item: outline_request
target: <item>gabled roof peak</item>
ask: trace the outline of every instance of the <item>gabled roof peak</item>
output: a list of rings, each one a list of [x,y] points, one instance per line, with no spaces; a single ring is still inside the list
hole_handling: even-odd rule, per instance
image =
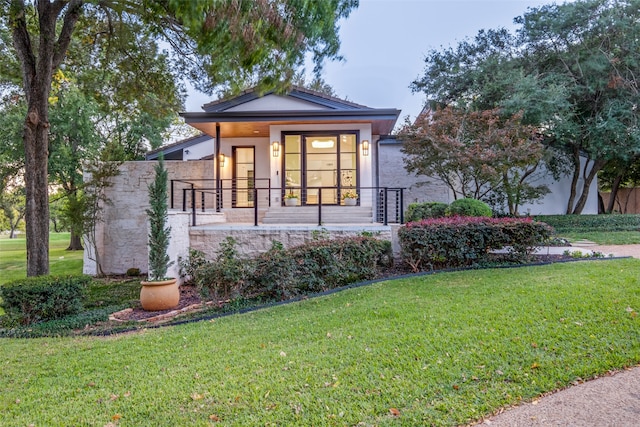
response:
[[[265,96],[272,95],[289,96],[327,108],[335,110],[369,109],[369,107],[322,93],[317,91],[298,86],[291,86],[290,89],[282,93],[272,90],[261,93],[258,87],[251,88],[233,96],[224,98],[204,104],[202,107],[205,112],[220,112]]]

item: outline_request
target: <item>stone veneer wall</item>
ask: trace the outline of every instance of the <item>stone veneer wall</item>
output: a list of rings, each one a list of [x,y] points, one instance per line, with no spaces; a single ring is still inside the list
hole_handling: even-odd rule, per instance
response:
[[[228,237],[234,238],[237,242],[237,250],[245,256],[252,257],[271,249],[274,240],[282,243],[285,248],[296,246],[320,238],[336,238],[360,235],[364,231],[373,233],[377,238],[392,241],[392,228],[388,226],[327,226],[323,227],[311,226],[262,226],[258,227],[230,225],[218,225],[217,226],[192,228],[190,233],[191,248],[204,252],[208,259],[213,259],[220,250],[220,244]]]
[[[103,272],[107,274],[123,274],[130,268],[137,268],[145,274],[148,270],[147,227],[146,210],[149,206],[148,197],[148,186],[153,179],[155,161],[124,162],[120,167],[120,174],[112,179],[113,185],[107,189],[107,198],[112,202],[103,207],[103,222],[99,224],[96,230],[96,239]],[[213,163],[209,161],[165,161],[170,179],[213,179]],[[184,245],[175,240],[179,234],[187,237],[188,215],[181,213],[176,220],[171,219],[174,228],[172,234],[172,244]],[[93,275],[99,273],[92,250],[85,250],[83,272]],[[181,208],[180,202],[175,208]]]

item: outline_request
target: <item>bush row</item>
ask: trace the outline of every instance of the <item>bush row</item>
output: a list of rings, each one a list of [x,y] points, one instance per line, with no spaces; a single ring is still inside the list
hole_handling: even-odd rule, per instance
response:
[[[430,219],[409,223],[399,229],[398,234],[403,259],[415,271],[430,269],[470,266],[489,261],[490,251],[507,247],[509,259],[516,262],[524,262],[536,247],[540,245],[552,235],[553,229],[546,224],[525,218],[448,217],[442,218]]]
[[[640,215],[634,214],[608,214],[606,215],[541,215],[535,216],[536,220],[546,223],[555,228],[557,232],[565,233],[568,232],[609,231],[640,231]]]
[[[490,217],[492,216],[492,210],[487,204],[479,200],[469,198],[457,199],[449,205],[442,202],[434,202],[412,203],[408,206],[405,216],[406,222],[413,222],[431,218],[440,218],[448,216]]]
[[[31,277],[11,282],[0,287],[1,305],[6,314],[2,318],[2,326],[8,326],[27,325],[39,322],[58,319],[79,313],[83,310],[83,300],[87,284],[92,280],[90,276],[70,276],[64,277],[47,276]]]
[[[185,276],[190,276],[204,298],[220,300],[243,298],[266,300],[282,300],[323,291],[376,277],[380,266],[392,264],[393,260],[390,242],[370,237],[363,236],[339,239],[315,241],[285,250],[280,242],[274,242],[272,249],[254,259],[241,259],[235,249],[236,241],[228,236],[214,261],[206,261],[202,253],[192,250],[188,261],[180,263]]]

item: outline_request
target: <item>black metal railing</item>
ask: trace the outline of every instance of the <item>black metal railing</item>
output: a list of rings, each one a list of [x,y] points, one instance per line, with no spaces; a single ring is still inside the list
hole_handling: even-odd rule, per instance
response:
[[[317,225],[323,225],[323,206],[345,206],[344,194],[349,190],[358,193],[357,206],[366,200],[366,206],[372,206],[375,221],[387,225],[391,223],[404,223],[404,211],[403,188],[371,187],[271,187],[270,179],[234,179],[217,180],[197,179],[189,180],[179,179],[171,180],[170,191],[170,206],[173,210],[180,205],[183,212],[191,211],[191,225],[196,226],[197,212],[220,211],[225,208],[244,209],[253,209],[253,223],[257,226],[259,222],[259,209],[271,207],[272,195],[277,194],[281,205],[285,207],[285,196],[292,195],[298,196],[297,206],[317,207]]]

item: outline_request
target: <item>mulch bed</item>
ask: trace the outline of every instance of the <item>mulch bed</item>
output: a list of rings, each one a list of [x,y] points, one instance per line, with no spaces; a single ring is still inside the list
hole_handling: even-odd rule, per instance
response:
[[[195,286],[191,285],[182,285],[180,288],[180,301],[178,306],[172,309],[160,311],[144,311],[140,305],[113,314],[111,320],[115,322],[134,321],[154,323],[163,322],[185,313],[200,310],[207,305],[213,305],[213,302],[204,302],[201,297]],[[396,261],[393,267],[384,270],[380,272],[378,279],[384,279],[391,278],[413,273],[410,267],[401,261]],[[557,262],[571,259],[571,256],[561,255],[537,255],[535,262]],[[219,302],[220,306],[225,302]]]

